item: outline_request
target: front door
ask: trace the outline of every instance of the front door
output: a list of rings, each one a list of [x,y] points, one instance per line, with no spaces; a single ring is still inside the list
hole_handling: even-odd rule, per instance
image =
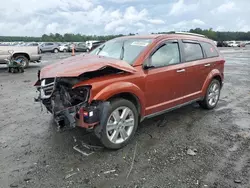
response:
[[[166,109],[173,107],[182,103],[183,89],[183,83],[185,79],[185,69],[183,69],[183,65],[181,62],[181,58],[180,54],[179,45],[177,41],[168,41],[161,44],[152,54],[149,58],[149,68],[146,68],[145,72],[146,76],[145,94],[146,100],[146,110],[145,114],[148,115],[163,111]]]

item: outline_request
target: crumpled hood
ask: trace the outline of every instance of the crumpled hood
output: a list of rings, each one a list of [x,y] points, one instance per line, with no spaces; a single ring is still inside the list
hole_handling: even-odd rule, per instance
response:
[[[56,63],[46,66],[41,70],[40,75],[40,79],[46,78],[63,77],[77,77],[84,73],[89,72],[91,72],[102,69],[106,67],[111,67],[127,72],[132,73],[137,71],[130,65],[126,62],[124,61],[106,57],[88,54],[84,55],[79,55],[65,59]]]

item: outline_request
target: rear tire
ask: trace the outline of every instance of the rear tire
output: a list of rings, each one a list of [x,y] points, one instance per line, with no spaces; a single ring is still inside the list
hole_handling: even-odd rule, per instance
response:
[[[119,149],[123,147],[129,143],[132,139],[134,136],[137,129],[138,125],[139,118],[137,110],[134,104],[128,100],[122,99],[118,98],[120,99],[115,99],[111,101],[111,107],[108,113],[107,119],[100,135],[100,139],[102,143],[106,148],[111,149]]]
[[[219,100],[221,88],[221,85],[219,81],[215,79],[213,79],[209,85],[207,89],[205,98],[201,101],[199,103],[200,106],[205,109],[209,109],[209,110],[214,108],[216,107]]]

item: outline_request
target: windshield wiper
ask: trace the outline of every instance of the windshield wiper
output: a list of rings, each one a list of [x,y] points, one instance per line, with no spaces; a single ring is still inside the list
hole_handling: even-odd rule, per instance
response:
[[[122,46],[121,50],[120,59],[123,60],[124,56],[125,49],[124,46],[125,41],[124,40]]]
[[[105,46],[104,44],[103,46],[99,48],[98,53],[97,51],[96,55],[100,55],[99,54],[103,49]]]

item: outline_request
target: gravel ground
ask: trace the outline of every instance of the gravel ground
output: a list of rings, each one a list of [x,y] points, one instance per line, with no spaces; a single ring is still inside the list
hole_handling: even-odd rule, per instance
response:
[[[37,94],[33,85],[36,80],[37,70],[46,65],[53,63],[70,55],[71,54],[44,54],[42,64],[33,64],[22,74],[8,74],[4,65],[0,65],[0,105],[1,109],[0,118],[0,188],[10,187],[33,188],[63,188],[70,187],[93,188],[131,187],[160,188],[164,187],[183,188],[208,187],[219,188],[250,187],[250,51],[244,50],[221,49],[226,59],[225,72],[225,82],[220,100],[217,108],[211,111],[207,111],[194,104],[160,116],[145,121],[141,124],[133,141],[126,147],[118,151],[114,151],[98,148],[89,156],[84,156],[72,148],[77,145],[81,147],[82,143],[93,144],[99,144],[94,136],[82,129],[76,129],[62,132],[58,131],[50,115],[38,103],[34,103],[34,98]],[[133,164],[130,174],[131,164]]]

